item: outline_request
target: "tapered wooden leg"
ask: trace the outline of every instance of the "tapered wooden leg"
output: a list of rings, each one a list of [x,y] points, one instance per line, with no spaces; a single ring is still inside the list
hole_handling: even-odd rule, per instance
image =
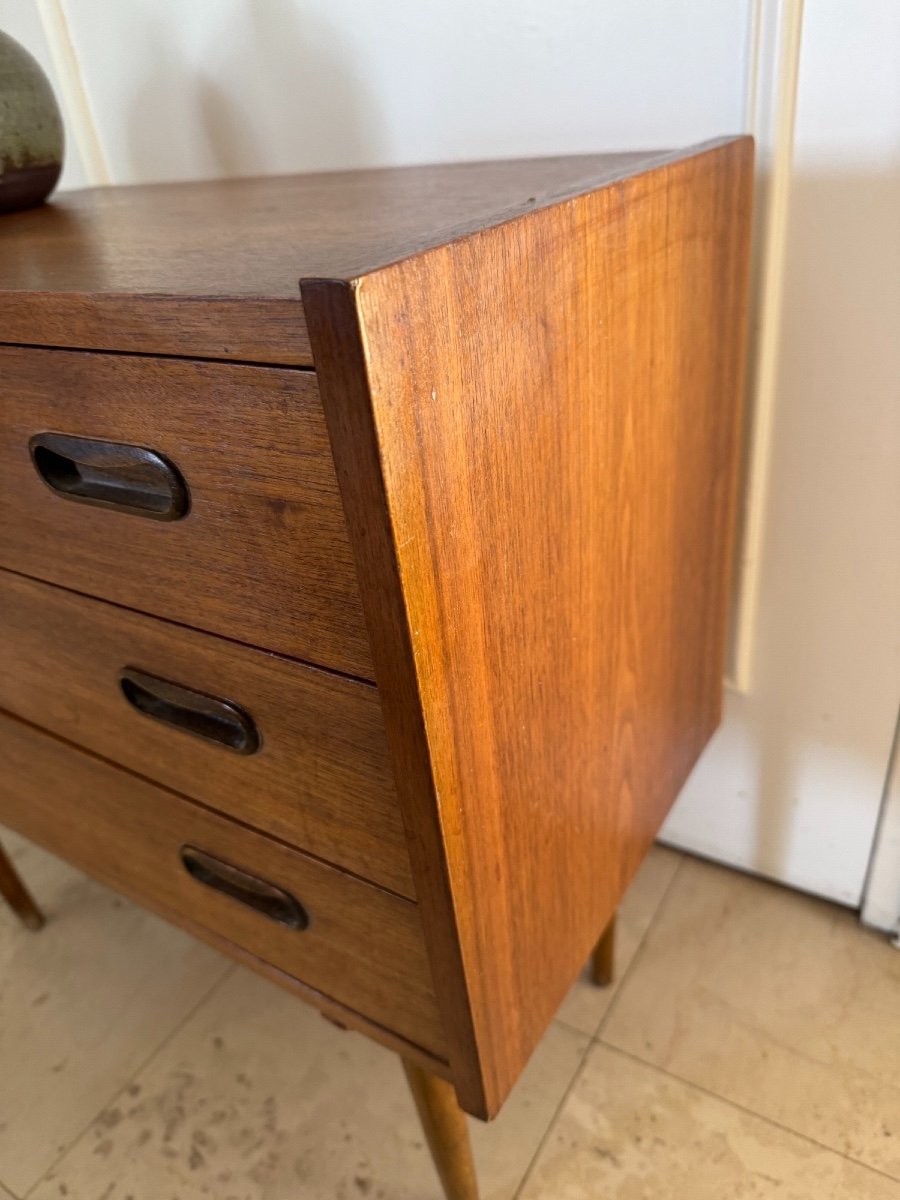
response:
[[[45,922],[44,916],[34,901],[1,845],[0,847],[0,895],[5,899],[27,928],[35,930],[42,928]]]
[[[452,1085],[403,1059],[403,1065],[430,1151],[444,1190],[447,1200],[478,1200],[478,1188],[470,1144],[466,1117],[460,1108]]]
[[[593,950],[591,965],[593,982],[599,986],[606,986],[612,982],[614,974],[614,959],[616,918],[614,914]]]

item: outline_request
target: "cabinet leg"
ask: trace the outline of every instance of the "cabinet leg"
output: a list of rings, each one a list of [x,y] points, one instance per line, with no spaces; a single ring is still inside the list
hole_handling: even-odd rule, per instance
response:
[[[46,921],[2,847],[0,845],[0,893],[27,928],[35,930],[41,929]]]
[[[466,1116],[459,1107],[454,1089],[450,1083],[404,1060],[403,1065],[430,1151],[444,1190],[447,1200],[478,1200],[478,1190],[468,1131]]]
[[[612,982],[614,974],[614,958],[616,918],[614,914],[597,943],[592,954],[591,967],[593,982],[599,986],[606,986]]]

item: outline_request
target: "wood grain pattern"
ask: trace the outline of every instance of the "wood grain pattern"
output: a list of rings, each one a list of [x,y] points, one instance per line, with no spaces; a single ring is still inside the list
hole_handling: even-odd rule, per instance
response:
[[[304,371],[0,347],[0,373],[3,379],[3,419],[0,428],[0,565],[140,610],[366,678],[373,672],[347,534],[314,375]],[[31,462],[27,445],[32,434],[47,431],[138,445],[163,453],[181,470],[191,490],[191,512],[181,520],[163,523],[78,504],[59,497],[42,481]]]
[[[285,300],[125,294],[113,290],[105,294],[72,295],[50,292],[0,292],[0,332],[5,343],[12,344],[135,353],[295,366],[312,366],[302,305],[294,298]]]
[[[472,230],[591,187],[648,157],[642,152],[315,174],[111,188],[59,193],[43,208],[6,216],[0,228],[0,341],[5,342],[311,365],[312,359],[297,282],[301,277],[332,276],[350,278]]]
[[[464,1107],[482,1116],[496,1112],[616,906],[719,716],[735,487],[753,143],[739,138],[676,155],[628,178],[419,255],[351,282],[304,280],[303,296],[360,579],[410,845],[457,1089]]]
[[[330,674],[0,570],[0,707],[147,777],[403,895],[414,897],[409,858],[394,785],[378,696],[373,686]],[[259,751],[246,757],[145,716],[126,703],[117,679],[126,665],[237,704],[251,715],[262,737]]]
[[[144,905],[210,931],[439,1057],[445,1057],[441,1024],[437,1012],[417,905],[338,871],[65,744],[10,716],[0,717],[0,755],[5,766],[0,796],[0,821]],[[302,933],[279,924],[193,880],[182,867],[178,853],[186,842],[293,893],[310,914],[310,927]]]

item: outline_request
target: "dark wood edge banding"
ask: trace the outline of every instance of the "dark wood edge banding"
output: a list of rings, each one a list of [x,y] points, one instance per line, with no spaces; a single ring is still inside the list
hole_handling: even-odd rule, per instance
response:
[[[471,1114],[486,1117],[489,1107],[484,1093],[440,822],[418,692],[415,669],[369,399],[365,364],[352,284],[334,280],[304,280],[301,286],[330,439],[361,585],[361,591],[416,884],[417,901],[423,914],[436,993],[443,1020],[453,1078],[461,1104]]]

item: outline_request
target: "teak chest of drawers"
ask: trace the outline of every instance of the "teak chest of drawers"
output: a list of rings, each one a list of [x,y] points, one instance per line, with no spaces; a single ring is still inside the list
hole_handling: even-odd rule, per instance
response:
[[[603,929],[718,719],[735,496],[752,169],[752,143],[737,137],[674,153],[641,153],[88,191],[0,223],[0,820],[298,992],[333,1018],[397,1049],[406,1062],[449,1195],[475,1194],[445,1079],[467,1112],[495,1115]],[[0,859],[0,889],[26,913],[28,897]]]

